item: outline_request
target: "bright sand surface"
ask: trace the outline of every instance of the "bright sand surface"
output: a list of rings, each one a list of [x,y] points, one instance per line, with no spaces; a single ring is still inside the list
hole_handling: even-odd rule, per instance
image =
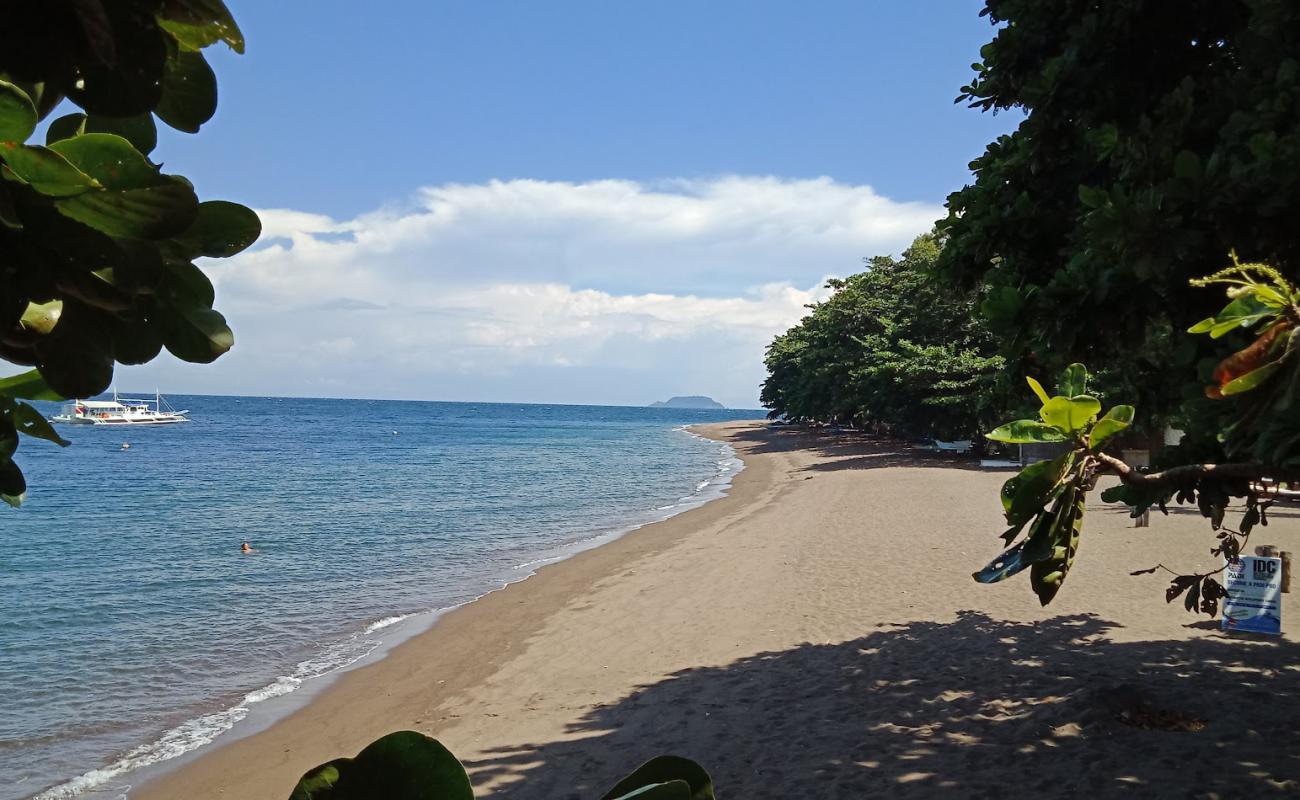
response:
[[[727,497],[569,559],[453,612],[376,663],[346,674],[308,705],[259,734],[231,741],[131,792],[131,798],[286,798],[300,773],[325,760],[354,753],[384,733],[409,727],[434,735],[464,760],[480,797],[594,799],[639,762],[664,752],[689,756],[707,765],[723,798],[883,798],[1044,796],[1233,797],[1300,794],[1300,606],[1286,594],[1282,640],[1220,635],[1215,623],[1163,601],[1168,574],[1131,577],[1128,572],[1163,561],[1177,567],[1209,566],[1213,535],[1195,511],[1180,508],[1138,530],[1122,509],[1090,503],[1077,565],[1052,607],[1040,609],[1025,576],[983,587],[969,577],[997,552],[1002,524],[997,488],[1011,474],[905,450],[898,443],[737,423],[696,429],[734,444],[747,465]],[[1296,549],[1296,509],[1279,509],[1252,541]],[[1157,720],[1205,719],[1196,732],[1142,729],[1119,722],[1126,713]]]

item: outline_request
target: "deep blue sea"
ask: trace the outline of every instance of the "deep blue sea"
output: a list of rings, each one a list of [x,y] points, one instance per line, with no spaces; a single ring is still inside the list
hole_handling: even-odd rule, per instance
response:
[[[118,797],[139,768],[188,752],[239,725],[264,701],[285,696],[363,657],[419,620],[527,576],[537,565],[718,496],[739,465],[728,448],[682,430],[689,423],[760,417],[762,412],[575,406],[172,396],[171,405],[191,411],[188,424],[134,428],[63,426],[70,448],[24,439],[17,457],[30,483],[26,503],[19,511],[0,506],[0,798],[69,797],[93,788],[97,796]],[[240,555],[244,539],[259,552]]]

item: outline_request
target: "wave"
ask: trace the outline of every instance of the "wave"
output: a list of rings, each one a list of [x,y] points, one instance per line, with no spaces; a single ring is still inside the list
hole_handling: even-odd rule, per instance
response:
[[[188,720],[165,732],[155,740],[135,748],[107,766],[89,771],[71,780],[41,792],[32,800],[65,800],[76,797],[123,774],[183,755],[209,743],[247,717],[253,705],[292,693],[309,680],[342,670],[369,655],[381,644],[381,640],[366,637],[409,618],[412,613],[386,617],[368,625],[364,630],[326,648],[316,656],[298,663],[292,675],[280,676],[270,683],[247,693],[233,706]]]
[[[310,680],[341,671],[364,659],[380,647],[392,644],[374,635],[414,616],[408,613],[380,618],[342,640],[327,646],[312,658],[299,662],[293,672],[247,693],[232,706],[187,720],[166,731],[153,741],[134,748],[107,766],[91,770],[36,795],[32,800],[69,800],[103,785],[124,774],[181,756],[210,743],[248,717],[254,705],[293,693]],[[729,445],[720,444],[713,476],[695,484],[694,491],[672,503],[654,508],[659,512],[671,512],[657,518],[665,519],[724,495],[734,476],[745,466]],[[530,568],[558,561],[637,529],[654,520],[648,520],[621,529],[603,532],[570,543],[562,554],[554,554],[516,565],[513,570],[530,570],[521,580],[534,573]],[[681,426],[674,429],[697,439],[712,441]],[[434,609],[438,614],[450,609]],[[507,580],[499,589],[515,580]]]

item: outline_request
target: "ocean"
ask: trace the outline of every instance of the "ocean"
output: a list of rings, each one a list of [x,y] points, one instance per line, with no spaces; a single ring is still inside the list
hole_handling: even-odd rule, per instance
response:
[[[0,798],[118,797],[145,768],[252,725],[260,707],[285,709],[323,678],[427,626],[438,612],[528,576],[537,566],[720,496],[740,465],[729,448],[683,430],[690,423],[761,417],[763,412],[575,406],[232,397],[170,396],[172,406],[191,410],[188,424],[139,428],[63,426],[69,449],[25,438],[16,457],[30,482],[22,509],[3,509],[3,545],[0,549]],[[258,552],[240,555],[243,540]]]

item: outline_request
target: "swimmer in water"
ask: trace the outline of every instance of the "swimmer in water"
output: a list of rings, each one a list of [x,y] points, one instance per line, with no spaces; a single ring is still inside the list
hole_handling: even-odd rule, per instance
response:
[[[240,552],[245,554],[249,554],[257,552],[250,545],[247,541],[246,541],[241,544]]]

